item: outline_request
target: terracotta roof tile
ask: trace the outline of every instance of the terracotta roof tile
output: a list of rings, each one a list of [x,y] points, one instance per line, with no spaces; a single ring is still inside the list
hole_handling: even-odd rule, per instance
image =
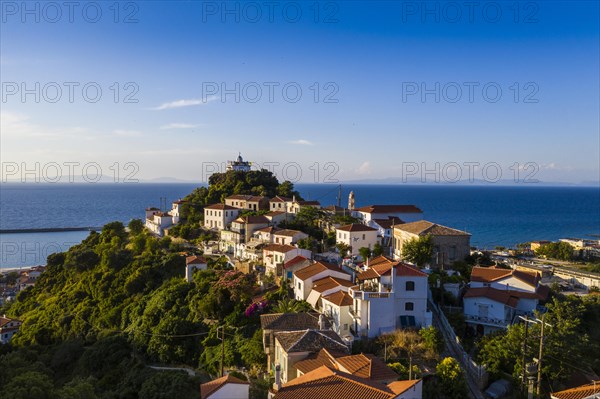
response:
[[[507,277],[512,276],[536,288],[540,278],[539,274],[535,272],[528,272],[519,270],[515,270],[492,267],[476,267],[478,266],[472,268],[471,281],[482,282],[493,282]]]
[[[186,259],[186,265],[195,264],[206,264],[207,262],[205,258],[201,256],[197,256],[193,255],[194,256],[187,256]]]
[[[584,399],[589,397],[595,394],[600,394],[600,381],[596,381],[595,383],[584,385],[578,387],[556,392],[552,394],[552,398],[561,399]]]
[[[332,399],[348,398],[357,399],[389,399],[397,396],[386,385],[368,380],[322,366],[287,383],[275,394],[274,399],[309,399],[307,398]]]
[[[305,280],[326,270],[336,271],[341,273],[345,273],[341,268],[336,265],[326,262],[320,261],[308,266],[294,272],[294,275],[301,280]]]
[[[354,285],[351,281],[333,277],[329,276],[324,278],[317,280],[313,282],[312,290],[322,293],[330,289],[337,287],[350,287]]]
[[[205,207],[204,209],[217,210],[237,210],[239,209],[228,205],[227,205],[219,203],[220,204],[213,204]]]
[[[321,299],[326,300],[338,306],[350,306],[353,304],[353,300],[349,295],[347,292],[341,290],[323,297]]]
[[[284,268],[286,268],[286,269],[294,266],[306,261],[309,261],[309,259],[303,256],[299,255],[290,260],[284,264]]]
[[[422,380],[405,380],[403,381],[396,381],[389,384],[388,385],[389,388],[393,391],[395,395],[399,395],[407,391],[421,381]]]
[[[269,244],[263,248],[264,251],[268,251],[285,253],[293,250],[298,249],[297,248],[291,245],[283,244]]]
[[[336,230],[341,231],[355,232],[366,231],[377,231],[377,229],[371,227],[366,225],[357,223],[347,225],[336,228]]]
[[[406,223],[395,226],[395,230],[396,229],[408,232],[413,234],[422,235],[431,234],[435,236],[468,236],[472,235],[466,232],[441,225],[427,221],[426,220],[416,221],[417,222]]]
[[[422,213],[422,210],[417,207],[413,205],[370,205],[354,209],[357,211],[367,213]]]
[[[249,385],[249,382],[242,380],[231,375],[227,375],[217,379],[201,385],[201,399],[205,399],[220,389],[227,384],[240,384]]]

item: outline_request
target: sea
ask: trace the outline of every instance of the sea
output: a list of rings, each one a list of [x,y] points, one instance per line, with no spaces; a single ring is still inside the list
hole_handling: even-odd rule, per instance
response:
[[[510,247],[522,242],[545,239],[554,240],[567,237],[600,238],[600,187],[582,187],[568,186],[552,187],[532,185],[523,186],[467,185],[420,185],[332,184],[295,184],[304,199],[317,200],[323,205],[338,204],[347,206],[348,193],[354,192],[357,206],[376,204],[414,204],[423,210],[425,219],[472,233],[471,244],[480,248]],[[172,201],[182,198],[201,184],[185,183],[153,183],[43,184],[1,183],[0,188],[0,231],[52,228],[99,227],[113,220],[126,223],[135,218],[143,219],[145,207],[170,205]],[[17,268],[45,264],[47,256],[51,253],[65,251],[85,238],[90,233],[85,231],[64,231],[60,232],[36,232],[0,233],[0,269]]]

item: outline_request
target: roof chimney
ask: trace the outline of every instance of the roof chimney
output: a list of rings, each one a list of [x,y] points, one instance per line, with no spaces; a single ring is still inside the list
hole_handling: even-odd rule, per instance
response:
[[[319,317],[318,326],[319,324],[319,330],[325,330],[325,316],[322,314],[320,314]]]
[[[275,367],[275,381],[273,385],[273,390],[276,392],[280,390],[281,388],[281,369],[279,364],[278,363]]]

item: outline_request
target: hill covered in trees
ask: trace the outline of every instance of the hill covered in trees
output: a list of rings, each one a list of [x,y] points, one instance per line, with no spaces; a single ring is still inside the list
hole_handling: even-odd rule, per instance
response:
[[[221,342],[217,335],[217,327],[226,323],[225,366],[242,365],[251,371],[265,366],[259,319],[255,306],[249,308],[255,287],[253,277],[227,268],[224,259],[209,260],[209,270],[196,272],[193,282],[189,283],[184,279],[185,257],[180,248],[168,238],[159,239],[138,228],[139,220],[128,232],[120,222],[107,223],[100,233],[92,232],[82,243],[71,248],[68,252],[51,255],[45,271],[34,286],[21,292],[15,300],[0,311],[24,321],[20,331],[7,346],[0,346],[0,383],[6,396],[14,399],[113,398],[198,398],[198,384],[219,373]],[[156,371],[147,365],[178,366],[201,370],[196,378],[179,371]],[[277,292],[269,296],[270,303],[275,303],[286,294]]]

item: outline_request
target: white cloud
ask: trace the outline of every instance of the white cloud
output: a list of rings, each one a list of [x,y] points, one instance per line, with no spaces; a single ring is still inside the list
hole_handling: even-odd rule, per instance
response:
[[[371,165],[369,161],[366,161],[362,163],[358,169],[357,172],[362,175],[367,175],[371,173]]]
[[[43,126],[32,123],[27,115],[6,111],[4,110],[0,112],[0,129],[4,138],[24,138],[28,137],[59,140],[74,139],[80,139],[89,140],[97,138],[89,133],[89,129],[77,126],[63,127],[53,127]]]
[[[307,140],[303,139],[299,139],[297,140],[292,141],[288,142],[291,144],[298,145],[305,145],[310,146],[314,145],[313,143]]]
[[[185,99],[177,100],[161,104],[152,110],[162,110],[179,108],[200,105],[202,105],[215,100],[218,98],[215,96],[210,96],[203,99]]]
[[[169,123],[171,124],[164,125],[160,127],[161,130],[180,129],[189,129],[198,127],[201,126],[196,124],[180,123]]]
[[[140,137],[143,135],[142,132],[135,130],[128,130],[118,129],[113,131],[113,134],[118,136],[127,137]]]

